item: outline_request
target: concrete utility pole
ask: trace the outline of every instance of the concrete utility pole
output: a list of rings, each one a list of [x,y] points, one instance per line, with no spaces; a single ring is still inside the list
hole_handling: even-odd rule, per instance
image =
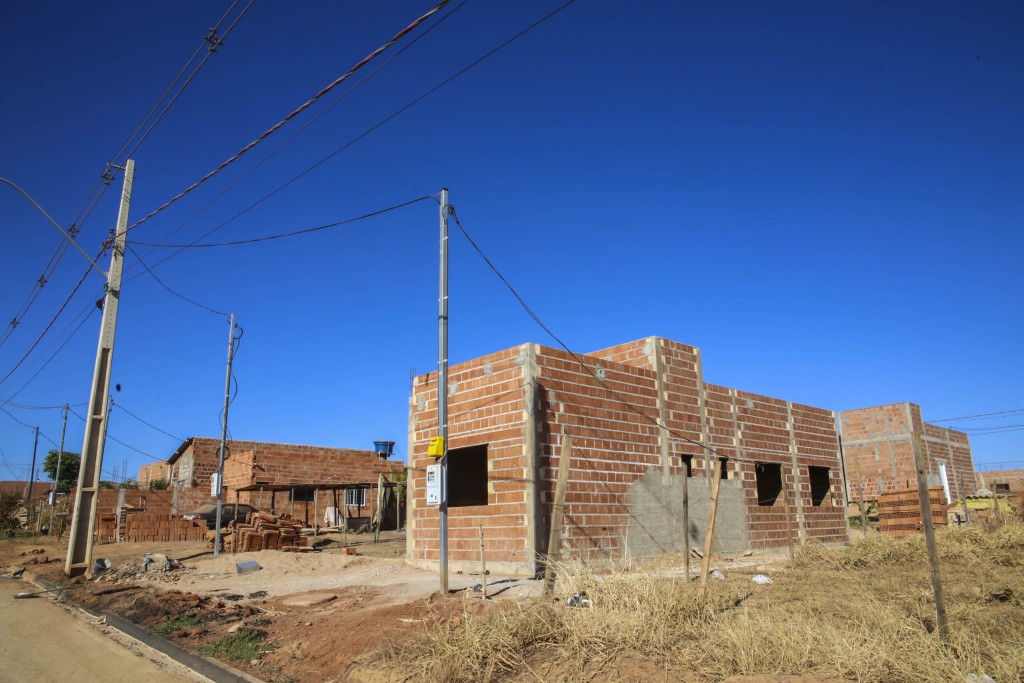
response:
[[[29,506],[31,506],[31,502],[35,473],[35,467],[37,455],[37,450],[39,435],[39,429],[38,425],[35,429],[35,433],[33,451],[32,461],[29,478],[27,495]]]
[[[214,555],[219,555],[221,548],[221,537],[223,486],[223,476],[228,424],[228,415],[230,400],[230,392],[233,358],[235,347],[235,317],[233,313],[229,317],[229,333],[223,416],[222,431],[216,483],[217,487],[217,502],[215,536]]]
[[[127,160],[124,170],[124,182],[111,257],[111,265],[107,276],[102,319],[85,429],[76,496],[74,501],[72,525],[69,534],[69,546],[64,572],[69,576],[77,576],[89,572],[91,563],[106,429],[109,413],[108,397],[110,382],[118,307],[121,291],[121,284],[128,217],[134,172],[134,160]]]
[[[442,596],[448,595],[448,478],[447,474],[448,438],[447,392],[448,388],[448,217],[451,211],[448,201],[448,188],[442,188],[440,192],[440,241],[438,339],[438,420],[439,432],[444,444],[444,453],[440,460],[440,484],[441,492],[439,510],[440,591]]]
[[[70,405],[66,404],[63,411],[63,417],[61,437],[58,453],[58,457],[56,469],[50,514],[49,525],[49,535],[53,535],[53,527],[54,513],[59,485],[62,460],[62,456],[64,451],[67,418]]]

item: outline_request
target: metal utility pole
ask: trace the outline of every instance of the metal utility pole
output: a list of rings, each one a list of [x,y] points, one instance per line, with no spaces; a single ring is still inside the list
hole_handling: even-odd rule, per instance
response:
[[[27,495],[29,507],[31,510],[31,503],[35,473],[35,468],[39,435],[39,429],[38,425],[35,429],[35,433],[33,451],[32,461],[29,478]]]
[[[66,404],[63,411],[63,417],[61,437],[58,455],[51,506],[49,522],[49,535],[52,535],[53,531],[54,510],[55,508],[59,486],[62,460],[62,456],[64,451],[67,418],[70,405]]]
[[[217,502],[215,536],[214,555],[219,555],[221,548],[221,537],[223,486],[223,476],[228,424],[228,413],[230,401],[230,390],[233,358],[235,346],[235,317],[233,313],[229,317],[229,332],[223,415],[222,431],[216,480],[217,490]]]
[[[440,482],[441,494],[439,507],[440,591],[442,596],[448,595],[448,506],[447,493],[448,417],[447,413],[448,369],[448,219],[451,209],[448,202],[448,188],[442,188],[440,192],[440,245],[438,320],[438,418],[439,432],[444,444],[444,454],[440,460]]]
[[[128,218],[134,172],[134,160],[127,160],[124,170],[124,182],[104,298],[103,313],[87,415],[76,495],[73,508],[73,514],[65,572],[69,577],[88,573],[91,564],[106,428],[109,415],[108,399],[118,307],[119,303]]]

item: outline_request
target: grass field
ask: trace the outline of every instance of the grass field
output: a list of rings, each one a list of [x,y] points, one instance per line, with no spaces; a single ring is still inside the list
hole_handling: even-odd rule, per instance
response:
[[[1024,524],[1008,524],[992,531],[974,527],[939,530],[940,565],[950,629],[950,643],[942,644],[935,629],[935,609],[923,535],[894,540],[872,534],[850,547],[803,546],[791,563],[771,573],[774,583],[763,587],[752,582],[753,570],[728,572],[726,581],[712,581],[709,599],[702,608],[696,602],[696,583],[671,578],[655,570],[593,573],[585,567],[563,567],[556,593],[559,599],[504,604],[483,613],[431,624],[420,634],[389,643],[366,658],[366,664],[406,680],[452,681],[525,680],[644,680],[657,670],[657,680],[718,682],[735,675],[815,674],[837,680],[907,683],[964,683],[969,674],[990,676],[999,683],[1024,680]],[[617,673],[608,677],[595,674],[606,662],[632,661],[637,675]],[[593,602],[593,608],[568,608],[563,597],[585,589]]]

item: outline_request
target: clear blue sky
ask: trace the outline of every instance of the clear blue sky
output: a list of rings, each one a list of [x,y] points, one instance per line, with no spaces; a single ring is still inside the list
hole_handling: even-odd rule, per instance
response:
[[[656,334],[702,347],[707,381],[837,410],[902,401],[917,402],[928,420],[1024,408],[1021,315],[1024,208],[1024,7],[1019,3],[620,3],[581,0],[209,238],[235,241],[342,220],[449,187],[462,222],[548,324],[580,352]],[[311,236],[242,247],[186,251],[154,270],[170,287],[217,310],[235,312],[245,333],[235,367],[240,389],[230,412],[234,438],[370,448],[372,439],[394,439],[405,456],[409,375],[436,367],[437,208],[427,201],[380,217]],[[22,185],[64,226],[71,222],[99,173],[229,3],[96,3],[11,1],[0,10],[3,106],[0,110],[0,176]],[[425,11],[431,1],[256,3],[137,152],[132,219],[143,216],[211,169]],[[472,0],[188,223],[170,241],[192,241],[554,8],[558,0],[499,3]],[[218,436],[226,351],[227,321],[169,295],[128,256],[114,363],[115,402],[175,436]],[[87,401],[95,352],[102,281],[94,272],[40,345],[0,388],[8,412],[57,440],[60,411],[22,408]],[[551,344],[459,236],[452,234],[451,357],[453,363],[528,341]],[[0,186],[0,315],[5,325],[17,312],[62,238],[20,195]],[[336,97],[334,93],[228,170],[131,234],[138,241],[159,242]],[[14,367],[81,277],[87,262],[71,250],[0,351],[0,375]],[[32,431],[0,413],[1,479],[25,475],[32,449]],[[109,434],[155,457],[167,457],[179,443],[115,409]],[[977,464],[1024,463],[1024,430],[973,436]],[[94,254],[116,217],[120,176],[86,222],[79,239]],[[111,441],[103,469],[136,468],[149,459]],[[1024,412],[950,424],[974,428],[1024,424]],[[83,423],[71,416],[66,448],[80,451]]]

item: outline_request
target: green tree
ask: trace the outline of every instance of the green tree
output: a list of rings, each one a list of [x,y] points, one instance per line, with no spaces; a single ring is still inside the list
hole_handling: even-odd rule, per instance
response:
[[[77,484],[81,456],[77,453],[64,451],[60,459],[60,479],[57,483],[57,491],[62,492],[67,492]],[[44,460],[42,470],[52,480],[56,480],[58,457],[59,453],[57,449],[51,449]]]

